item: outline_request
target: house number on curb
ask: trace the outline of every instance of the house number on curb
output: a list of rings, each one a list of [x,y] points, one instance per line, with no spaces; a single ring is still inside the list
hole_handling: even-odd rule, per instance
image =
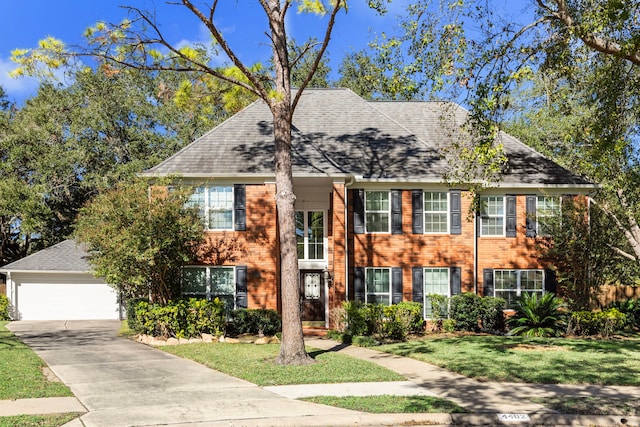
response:
[[[499,422],[530,422],[530,418],[528,414],[497,414]]]

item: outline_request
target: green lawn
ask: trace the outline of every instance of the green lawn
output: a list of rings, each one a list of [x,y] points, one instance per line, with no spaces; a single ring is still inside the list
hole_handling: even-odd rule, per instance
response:
[[[428,396],[393,396],[383,395],[381,396],[345,397],[322,396],[306,398],[301,400],[363,412],[374,413],[464,413],[468,411],[449,400]]]
[[[637,399],[624,399],[612,397],[567,397],[566,396],[553,398],[532,398],[531,401],[545,406],[558,412],[568,414],[591,415],[608,415],[631,416],[640,416],[640,401]]]
[[[83,414],[75,413],[70,413],[66,414],[33,415],[25,415],[6,417],[0,417],[0,427],[14,427],[18,426],[23,427],[56,427],[61,426],[78,417]]]
[[[279,344],[262,345],[215,343],[213,344],[196,344],[160,347],[164,351],[199,362],[211,368],[248,381],[261,386],[300,384],[355,382],[386,381],[402,381],[406,379],[394,372],[375,364],[345,355],[320,350],[308,349],[311,356],[316,360],[315,364],[300,366],[280,366],[273,363],[279,352]]]
[[[610,339],[606,340],[586,339],[529,339],[518,337],[478,336],[434,336],[418,340],[382,346],[374,349],[421,360],[481,381],[613,385],[640,386],[640,339]]]
[[[42,368],[47,365],[29,348],[17,339],[5,326],[7,322],[0,322],[0,400],[11,399],[68,396],[73,396],[68,387],[61,383],[47,381],[42,372]]]

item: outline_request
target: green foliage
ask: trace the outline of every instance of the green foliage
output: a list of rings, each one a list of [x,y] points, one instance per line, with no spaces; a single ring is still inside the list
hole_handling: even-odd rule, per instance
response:
[[[149,302],[148,298],[144,297],[137,298],[131,298],[127,300],[126,307],[127,324],[129,328],[134,331],[138,331],[139,327],[139,323],[136,311],[137,307],[140,302]]]
[[[632,328],[640,328],[640,299],[635,299],[631,298],[624,301],[617,301],[612,303],[608,308],[614,308],[626,315],[626,326]]]
[[[450,302],[450,318],[455,321],[455,329],[458,331],[468,331],[473,332],[478,331],[480,327],[479,323],[481,308],[481,297],[472,293],[462,293],[451,297]]]
[[[503,331],[505,328],[505,321],[504,310],[506,307],[506,302],[503,298],[486,297],[481,298],[481,306],[479,312],[479,317],[481,328],[485,331],[494,333]]]
[[[277,311],[269,309],[236,309],[231,312],[231,318],[227,328],[228,333],[232,335],[251,334],[262,336],[272,336],[281,331],[282,323],[281,318]]]
[[[562,299],[557,297],[552,293],[546,293],[539,299],[537,293],[524,293],[518,302],[515,316],[509,319],[510,335],[521,335],[529,337],[543,337],[558,336],[562,334],[566,325],[565,319],[566,315],[566,305]]]
[[[384,307],[384,320],[382,324],[382,330],[381,337],[396,340],[405,340],[409,334],[418,334],[424,332],[424,324],[422,304],[415,302],[400,302],[400,303]]]
[[[0,294],[0,321],[5,321],[10,320],[10,313],[9,311],[10,307],[10,303],[7,296],[3,295]]]
[[[224,334],[226,319],[224,307],[224,302],[216,298],[212,301],[192,298],[191,299],[170,301],[166,305],[153,304],[143,300],[139,301],[135,307],[136,326],[135,331],[139,333],[159,337],[167,337],[184,338],[199,337],[204,333],[219,336]]]
[[[627,315],[614,308],[610,308],[599,312],[587,311],[579,311],[571,313],[570,324],[569,322],[568,333],[578,336],[593,336],[597,335],[605,337],[609,337],[624,328],[627,322]]]
[[[300,399],[302,400],[361,412],[385,414],[396,413],[464,413],[468,411],[453,402],[442,398],[427,396],[399,396],[382,395],[378,396],[348,396],[344,397],[332,396],[320,396]]]
[[[451,333],[456,331],[456,321],[453,319],[444,319],[442,323],[442,330],[447,333]]]
[[[422,304],[413,302],[403,302],[389,306],[378,304],[364,304],[353,301],[343,302],[345,327],[340,338],[345,343],[355,342],[356,337],[374,337],[378,339],[404,340],[410,334],[417,334],[424,331],[424,321],[422,315]]]
[[[161,303],[180,297],[180,280],[183,266],[191,262],[208,247],[205,241],[204,226],[196,210],[185,206],[192,189],[173,187],[175,191],[168,191],[159,181],[150,189],[147,181],[139,180],[131,184],[123,184],[111,191],[101,194],[81,210],[76,229],[76,235],[79,240],[88,244],[91,255],[90,261],[97,275],[116,287],[127,297],[134,297],[151,295]]]
[[[352,339],[351,343],[354,345],[361,347],[374,347],[380,345],[380,343],[372,336],[369,335],[365,336],[354,336]]]
[[[435,321],[440,320],[447,318],[449,309],[449,297],[445,295],[435,294],[428,294],[427,297],[430,304],[432,313],[430,318]]]
[[[347,301],[342,303],[345,310],[345,320],[344,318],[345,327],[344,334],[350,337],[367,334],[369,328],[368,328],[363,304],[357,301]]]

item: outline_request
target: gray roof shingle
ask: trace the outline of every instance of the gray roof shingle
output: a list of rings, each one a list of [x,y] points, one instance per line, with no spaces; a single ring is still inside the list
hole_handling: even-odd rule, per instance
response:
[[[86,246],[78,243],[74,240],[66,240],[57,244],[30,255],[7,265],[0,267],[0,271],[6,272],[17,271],[49,271],[72,272],[88,272],[92,270],[88,260],[89,255],[86,251]]]
[[[458,138],[465,138],[460,126],[465,122],[467,112],[457,104],[444,102],[384,102],[366,101],[347,89],[306,89],[294,114],[292,131],[294,176],[340,176],[353,175],[369,179],[382,178],[412,181],[440,182],[453,163],[444,151]],[[198,177],[273,176],[274,170],[272,115],[264,102],[256,101],[160,164],[146,171],[146,175],[177,175]],[[517,184],[588,186],[592,184],[568,171],[505,133],[500,134],[509,162],[502,181]]]

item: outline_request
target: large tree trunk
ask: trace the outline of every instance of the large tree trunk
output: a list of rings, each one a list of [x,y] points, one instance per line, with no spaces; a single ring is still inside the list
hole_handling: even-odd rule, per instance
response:
[[[313,359],[308,356],[305,349],[300,312],[300,297],[299,274],[295,228],[295,197],[293,189],[291,133],[292,110],[291,97],[290,74],[284,18],[285,14],[279,7],[279,0],[270,1],[270,21],[276,76],[276,94],[269,102],[274,122],[276,201],[281,254],[280,259],[281,283],[282,331],[281,351],[275,362],[283,365],[312,363]]]

